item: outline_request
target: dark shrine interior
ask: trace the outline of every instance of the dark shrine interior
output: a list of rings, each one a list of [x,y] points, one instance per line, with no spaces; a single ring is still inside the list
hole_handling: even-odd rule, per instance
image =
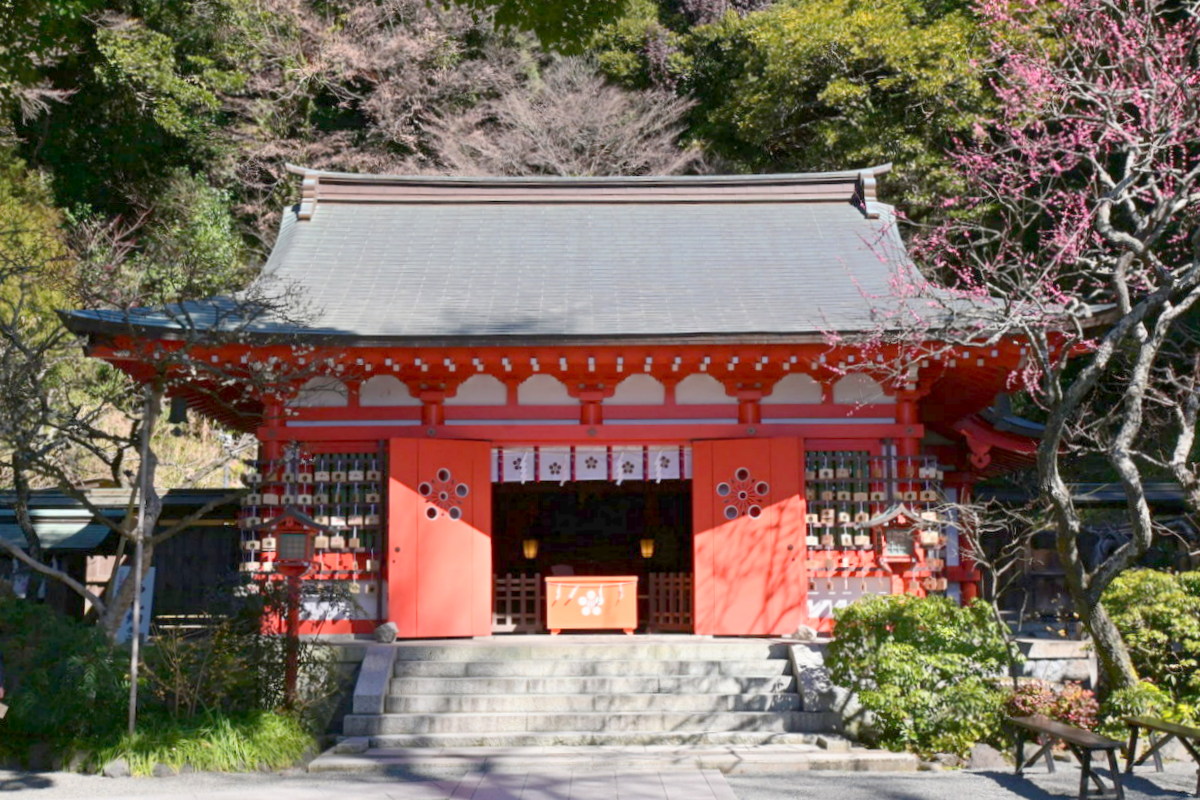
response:
[[[493,567],[495,574],[554,574],[557,565],[561,574],[588,575],[645,575],[651,572],[691,572],[692,560],[691,482],[684,480],[665,480],[660,482],[632,481],[619,485],[603,481],[582,481],[559,484],[543,482],[493,484]],[[537,556],[529,560],[524,554],[524,541],[531,538],[537,541]],[[643,558],[640,542],[646,538],[654,539],[653,557]]]

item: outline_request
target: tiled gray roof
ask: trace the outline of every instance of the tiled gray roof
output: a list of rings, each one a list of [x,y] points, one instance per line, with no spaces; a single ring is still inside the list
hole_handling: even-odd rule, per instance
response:
[[[313,312],[305,329],[333,336],[412,341],[456,339],[733,336],[744,335],[804,335],[866,329],[878,324],[878,309],[888,301],[890,275],[905,264],[889,207],[871,202],[869,217],[847,188],[842,198],[786,200],[758,196],[676,200],[664,195],[629,202],[558,200],[539,202],[536,192],[518,201],[385,199],[323,200],[289,210],[263,275],[298,290]],[[264,329],[281,329],[264,319]]]

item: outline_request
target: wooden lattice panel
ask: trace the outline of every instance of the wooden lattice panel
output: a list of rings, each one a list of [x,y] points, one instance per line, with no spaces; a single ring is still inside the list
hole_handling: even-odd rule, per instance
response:
[[[657,632],[691,632],[693,624],[692,604],[693,588],[693,581],[690,573],[649,573],[648,578],[648,629]]]
[[[543,630],[543,602],[542,579],[540,574],[528,575],[509,574],[494,576],[494,590],[493,633],[531,633]]]

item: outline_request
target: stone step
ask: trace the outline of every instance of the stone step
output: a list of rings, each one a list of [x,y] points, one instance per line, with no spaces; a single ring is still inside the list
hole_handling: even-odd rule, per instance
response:
[[[486,642],[436,643],[402,643],[395,645],[397,661],[463,661],[540,660],[641,660],[664,661],[697,660],[753,660],[773,658],[786,659],[786,645],[765,640],[747,639],[713,640],[701,639],[643,641],[644,637],[638,637],[629,643],[615,642],[609,637],[602,641],[587,636],[547,637],[521,644]]]
[[[457,776],[472,771],[492,773],[527,772],[532,764],[548,772],[559,772],[659,770],[685,768],[718,769],[726,773],[776,772],[816,770],[860,771],[915,771],[919,761],[911,755],[846,746],[826,749],[807,743],[769,743],[738,746],[700,744],[665,744],[646,746],[584,746],[580,747],[530,746],[453,747],[439,749],[394,747],[370,749],[360,753],[338,753],[336,748],[323,754],[309,764],[309,772],[414,773],[439,776]]]
[[[428,695],[388,696],[386,703],[387,713],[470,713],[537,712],[636,711],[685,712],[744,711],[800,711],[800,697],[793,693],[757,694],[673,694],[662,693],[544,694],[448,694],[442,695]]]
[[[826,714],[803,712],[648,712],[503,713],[481,714],[414,714],[346,715],[342,727],[347,736],[372,736],[397,733],[477,733],[481,734],[519,732],[595,732],[736,731],[785,732],[829,730],[830,726]]]
[[[369,743],[371,748],[432,748],[436,749],[492,746],[515,747],[587,747],[598,746],[649,747],[697,745],[730,747],[735,746],[743,747],[776,744],[813,744],[819,737],[836,736],[825,732],[704,731],[613,732],[592,731],[588,732],[520,732],[481,734],[390,734],[350,739]]]
[[[393,673],[394,677],[589,677],[618,676],[699,676],[749,677],[772,677],[784,674],[788,668],[787,660],[686,660],[682,661],[620,660],[593,660],[577,658],[572,660],[550,660],[540,659],[485,661],[396,661]]]
[[[559,677],[543,678],[516,677],[468,678],[414,677],[392,678],[388,692],[394,696],[465,694],[477,695],[550,694],[633,694],[656,693],[683,694],[732,694],[775,693],[793,691],[796,679],[789,675],[777,675],[769,677],[718,676]]]

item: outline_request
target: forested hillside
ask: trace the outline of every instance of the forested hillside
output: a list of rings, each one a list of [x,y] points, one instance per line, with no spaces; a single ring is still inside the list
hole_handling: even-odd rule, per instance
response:
[[[983,49],[968,4],[954,0],[781,0],[629,0],[625,3],[508,3],[495,10],[476,2],[444,6],[424,0],[211,0],[183,3],[149,0],[34,0],[0,3],[0,100],[4,193],[23,192],[77,224],[95,218],[137,223],[137,243],[166,254],[177,247],[209,262],[215,282],[239,279],[270,243],[278,209],[296,189],[282,168],[286,162],[337,170],[477,174],[646,174],[695,171],[752,172],[838,169],[894,160],[898,169],[888,188],[918,211],[940,188],[942,151],[985,102],[976,73]],[[572,16],[554,17],[558,7],[578,6]]]

